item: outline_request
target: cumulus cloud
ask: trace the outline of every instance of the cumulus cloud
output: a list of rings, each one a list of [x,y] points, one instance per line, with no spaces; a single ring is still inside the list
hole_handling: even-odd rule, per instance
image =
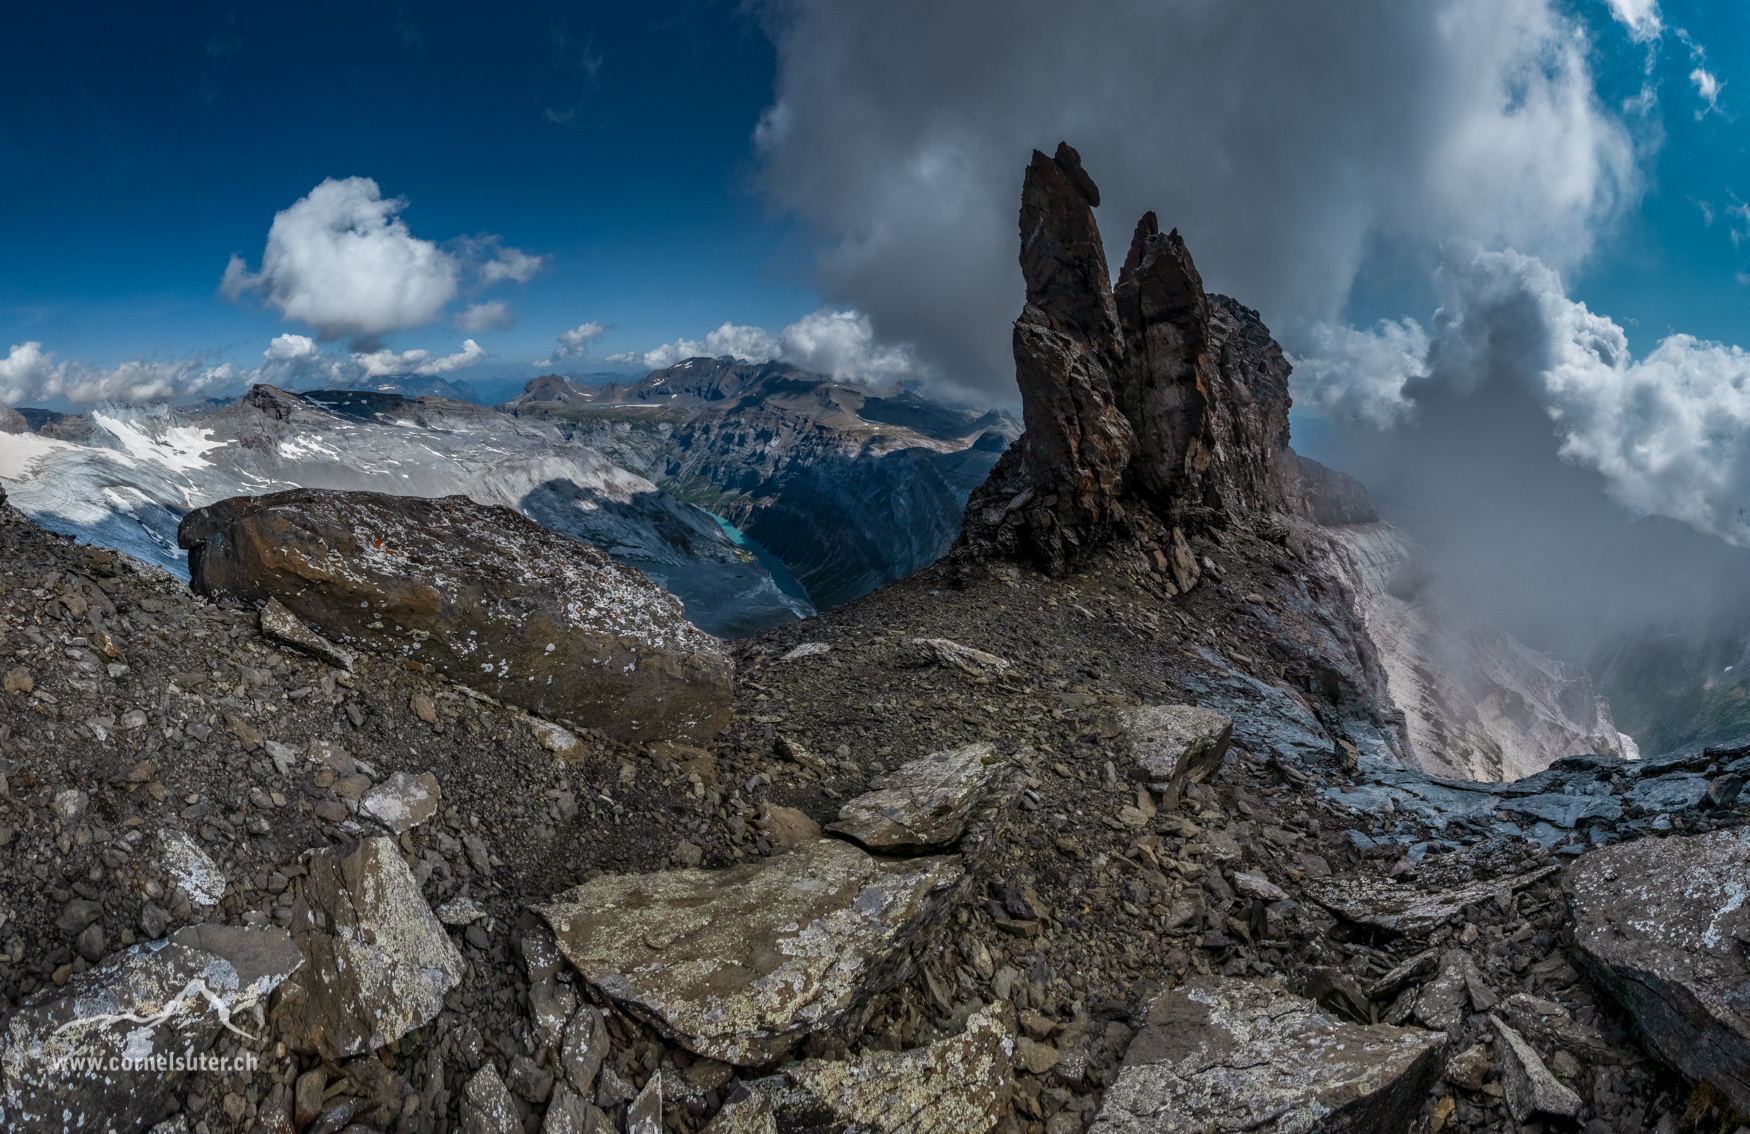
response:
[[[706,334],[703,340],[681,339],[636,356],[632,354],[612,355],[608,361],[637,362],[657,370],[695,356],[732,357],[745,362],[783,361],[842,380],[870,382],[918,374],[922,369],[911,346],[878,343],[869,317],[854,311],[823,309],[807,315],[774,334],[760,327],[725,323]]]
[[[489,354],[472,339],[466,339],[461,345],[461,350],[451,355],[439,357],[424,349],[416,349],[398,353],[387,349],[370,352],[353,353],[351,363],[359,369],[361,378],[372,378],[390,375],[435,375],[474,365],[488,358]]]
[[[1450,244],[1433,281],[1440,304],[1427,334],[1411,321],[1381,324],[1370,331],[1328,327],[1319,333],[1331,349],[1319,359],[1297,359],[1296,391],[1327,412],[1383,427],[1404,422],[1419,405],[1437,397],[1448,407],[1494,382],[1531,393],[1553,425],[1553,443],[1564,462],[1601,474],[1608,496],[1637,516],[1666,516],[1741,547],[1750,547],[1750,517],[1742,503],[1750,497],[1750,355],[1741,349],[1679,333],[1664,338],[1644,359],[1634,359],[1621,326],[1566,296],[1559,273],[1535,257],[1510,250],[1488,252],[1471,242]]]
[[[1698,95],[1706,105],[1695,112],[1695,118],[1699,121],[1709,112],[1719,113],[1718,98],[1725,84],[1705,68],[1697,67],[1691,73],[1689,78],[1695,85]]]
[[[1591,252],[1596,232],[1640,198],[1636,141],[1623,121],[1597,99],[1584,30],[1557,0],[1364,0],[1342,5],[1279,5],[1266,20],[1246,5],[1134,0],[1092,6],[1056,0],[944,4],[923,0],[773,0],[760,10],[780,56],[777,92],[756,133],[764,192],[823,237],[816,282],[833,301],[865,313],[884,339],[915,343],[923,359],[998,396],[1013,390],[1008,328],[1022,302],[1013,225],[1022,171],[1031,150],[1070,140],[1103,190],[1102,224],[1114,244],[1148,208],[1186,236],[1208,285],[1257,307],[1279,331],[1335,316],[1366,256],[1424,257],[1455,234],[1518,247],[1564,268]],[[1645,4],[1621,9],[1646,29],[1654,10]]]
[[[456,317],[456,326],[464,332],[475,333],[509,329],[515,325],[516,315],[506,301],[496,299],[470,305]]]
[[[0,400],[9,405],[39,403],[62,397],[80,405],[101,401],[138,402],[191,396],[229,385],[235,380],[229,364],[213,367],[195,358],[167,362],[147,359],[131,360],[112,367],[91,366],[76,360],[55,361],[55,351],[44,351],[40,340],[11,345],[7,358],[0,359]]]
[[[260,291],[264,304],[314,328],[322,342],[350,337],[369,350],[383,334],[430,324],[458,293],[464,275],[472,271],[482,287],[503,281],[526,282],[545,263],[543,259],[503,245],[496,235],[456,240],[459,255],[414,235],[399,214],[408,204],[405,198],[384,198],[376,181],[365,177],[325,180],[304,197],[274,216],[258,272],[251,272],[242,256],[232,255],[218,289],[225,298],[235,301],[248,291]],[[477,305],[462,316],[485,317]]]

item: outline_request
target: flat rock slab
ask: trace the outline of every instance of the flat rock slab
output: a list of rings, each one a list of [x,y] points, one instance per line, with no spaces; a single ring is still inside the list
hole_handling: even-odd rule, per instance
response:
[[[1403,885],[1376,878],[1351,876],[1305,879],[1302,892],[1322,907],[1353,923],[1395,933],[1422,936],[1461,914],[1467,904],[1480,904],[1500,894],[1518,891],[1561,869],[1552,864],[1540,869],[1445,891],[1431,891],[1412,885]]]
[[[598,727],[620,740],[711,739],[729,721],[731,663],[718,640],[687,622],[681,601],[636,570],[618,564],[590,545],[546,529],[505,507],[481,505],[461,495],[436,499],[300,488],[267,496],[231,498],[188,513],[179,527],[179,544],[188,549],[192,588],[204,595],[262,602],[276,598],[299,621],[343,648],[419,664],[525,709]]]
[[[1530,815],[1562,828],[1571,828],[1584,819],[1598,819],[1615,820],[1621,818],[1622,804],[1617,796],[1605,795],[1544,793],[1506,800],[1502,805],[1505,809]]]
[[[182,1078],[154,1060],[204,1054],[227,1023],[252,1035],[255,1021],[244,1016],[304,963],[286,930],[203,925],[179,931],[169,939],[134,946],[71,978],[65,988],[51,988],[26,1000],[7,1022],[4,1049],[0,1054],[0,1127],[9,1131],[64,1130],[140,1131],[159,1118]],[[66,1070],[59,1060],[113,1060],[140,1064],[101,1071]]]
[[[935,753],[906,763],[885,777],[878,789],[852,799],[840,808],[838,820],[827,829],[848,837],[875,853],[917,854],[948,846],[958,840],[972,811],[1001,763],[992,744],[979,743]]]
[[[351,671],[357,659],[356,653],[336,645],[311,629],[277,599],[269,599],[259,614],[260,629],[265,637],[346,670]]]
[[[1630,789],[1625,798],[1628,802],[1652,811],[1681,811],[1697,806],[1706,795],[1709,781],[1707,775],[1680,772],[1640,780]]]
[[[786,1065],[778,1075],[739,1086],[707,1131],[711,1134],[807,1134],[824,1129],[860,1131],[864,1134],[983,1134],[994,1127],[1008,1110],[1013,1084],[1011,1062],[1014,1022],[1011,1009],[1004,1004],[971,1015],[962,1034],[905,1053],[871,1052],[847,1062],[813,1059]]]
[[[1447,1041],[1445,1035],[1416,1029],[1340,1022],[1309,1000],[1289,994],[1278,982],[1199,977],[1157,998],[1149,1007],[1146,1027],[1136,1037],[1092,1127],[1092,1134],[1201,1134],[1205,1131],[1268,1129],[1272,1134],[1301,1134],[1313,1130],[1362,1134],[1410,1129],[1440,1068]]]
[[[462,981],[465,965],[458,950],[427,905],[394,842],[384,836],[362,840],[352,852],[343,856],[335,849],[312,854],[292,912],[292,934],[309,966],[283,990],[276,1008],[285,1041],[294,1049],[317,1052],[328,1058],[343,1058],[381,1047],[433,1019],[443,1008],[443,995]]]
[[[719,871],[691,870],[596,879],[537,909],[551,924],[563,953],[588,980],[617,1002],[652,1022],[697,1054],[738,1065],[763,1065],[783,1056],[800,1036],[830,1023],[865,995],[900,974],[907,948],[946,902],[932,902],[963,876],[958,858],[939,856],[896,860],[876,858],[840,839],[820,839],[784,855]]]
[[[1130,763],[1138,765],[1150,781],[1168,784],[1168,794],[1175,797],[1187,784],[1200,782],[1221,767],[1232,736],[1233,724],[1229,718],[1211,709],[1188,705],[1151,705],[1117,711],[1112,717],[1119,744],[1127,750]]]
[[[1740,1111],[1750,1111],[1750,964],[1745,957],[1745,943],[1750,941],[1750,910],[1745,904],[1750,876],[1750,829],[1683,837],[1649,838],[1595,849],[1575,862],[1565,881],[1573,914],[1574,952],[1582,964],[1633,1018],[1648,1047],[1690,1077],[1714,1083]]]

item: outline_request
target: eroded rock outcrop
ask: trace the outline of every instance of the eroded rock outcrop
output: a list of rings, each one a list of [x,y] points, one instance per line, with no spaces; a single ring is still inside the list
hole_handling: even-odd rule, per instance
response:
[[[1253,514],[1352,515],[1365,494],[1341,491],[1348,479],[1296,456],[1288,445],[1289,365],[1256,312],[1226,297],[1206,293],[1190,253],[1176,230],[1162,234],[1153,212],[1138,223],[1116,287],[1112,285],[1094,212],[1101,195],[1072,147],[1061,143],[1053,157],[1035,150],[1024,180],[1019,229],[1027,299],[1014,328],[1013,345],[1026,429],[967,503],[964,543],[977,554],[1026,555],[1057,575],[1125,529],[1222,527]],[[1180,591],[1197,582],[1195,561],[1174,572]]]
[[[691,870],[596,879],[537,909],[548,920],[567,959],[594,985],[623,1007],[651,1021],[694,1053],[737,1065],[757,1066],[783,1056],[804,1034],[832,1023],[863,996],[901,975],[908,945],[941,912],[940,903],[963,874],[956,858],[879,859],[839,839],[821,839],[764,862],[715,871]]]
[[[1438,1071],[1448,1039],[1442,1034],[1385,1025],[1361,1025],[1332,1019],[1312,1002],[1292,995],[1276,982],[1200,977],[1158,997],[1148,1008],[1147,1024],[1135,1040],[1091,1130],[1094,1134],[1197,1134],[1209,1130],[1268,1128],[1281,1134],[1302,1134],[1311,1130],[1364,1132],[1409,1130]]]
[[[898,854],[921,853],[950,846],[959,839],[975,806],[1003,762],[991,744],[981,743],[935,753],[906,763],[887,776],[877,789],[852,799],[839,809],[838,820],[827,829],[849,838],[872,852]]]
[[[731,666],[714,639],[686,621],[681,602],[635,570],[614,562],[591,546],[548,530],[504,507],[487,507],[460,496],[436,499],[302,489],[267,496],[232,498],[189,513],[177,535],[188,552],[192,584],[199,593],[262,602],[276,598],[300,620],[340,645],[423,665],[523,708],[576,720],[622,739],[710,739],[728,721]]]

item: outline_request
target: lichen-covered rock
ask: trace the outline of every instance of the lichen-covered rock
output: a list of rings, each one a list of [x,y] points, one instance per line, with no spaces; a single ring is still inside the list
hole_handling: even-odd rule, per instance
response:
[[[1558,1081],[1544,1064],[1534,1048],[1515,1030],[1506,1024],[1496,1015],[1489,1018],[1501,1038],[1502,1085],[1509,1110],[1517,1121],[1523,1123],[1534,1114],[1546,1114],[1572,1119],[1579,1113],[1583,1102],[1573,1091]]]
[[[269,598],[259,614],[260,628],[264,637],[350,671],[358,659],[356,653],[336,645],[309,628],[276,598]]]
[[[1693,836],[1639,840],[1595,849],[1576,861],[1565,881],[1573,916],[1574,955],[1626,1011],[1650,1049],[1694,1079],[1714,1083],[1740,1111],[1750,1111],[1750,966],[1744,944],[1750,941],[1750,908],[1745,902],[1750,868],[1750,830],[1740,829]]]
[[[1004,658],[943,638],[913,638],[909,643],[913,658],[920,664],[933,664],[956,669],[972,677],[1000,676],[1013,668],[1011,663]]]
[[[1148,705],[1119,711],[1111,717],[1118,744],[1127,754],[1127,761],[1151,783],[1164,783],[1169,808],[1176,806],[1180,794],[1188,784],[1199,783],[1220,769],[1232,738],[1233,724],[1229,718],[1213,710],[1191,705]]]
[[[765,1064],[784,1055],[800,1037],[835,1020],[867,994],[904,974],[907,948],[936,916],[962,870],[956,857],[880,860],[841,840],[822,839],[775,858],[718,871],[691,870],[601,878],[568,891],[554,902],[536,908],[552,926],[564,955],[592,984],[624,1007],[646,1018],[695,1053],[742,1066]]]
[[[1397,934],[1424,936],[1438,926],[1462,914],[1467,904],[1479,904],[1524,888],[1560,870],[1552,865],[1519,874],[1477,882],[1449,890],[1432,890],[1363,875],[1305,879],[1302,891],[1318,904],[1350,922]]]
[[[404,772],[396,772],[381,783],[368,790],[359,801],[360,814],[375,820],[395,834],[399,835],[429,820],[439,807],[442,792],[436,778],[430,771],[417,776]]]
[[[244,1016],[304,963],[285,930],[204,925],[178,931],[172,938],[132,947],[71,978],[65,988],[51,988],[26,1000],[7,1022],[0,1060],[0,1126],[9,1131],[142,1131],[161,1116],[180,1079],[165,1060],[203,1054],[227,1025],[251,1035],[254,1022]],[[83,1061],[77,1070],[62,1062]]]
[[[1013,1084],[1011,1064],[1014,1024],[1011,1008],[1001,1005],[972,1014],[961,1034],[917,1049],[898,1053],[870,1052],[846,1062],[812,1059],[786,1065],[778,1075],[741,1086],[708,1130],[713,1134],[802,1134],[824,1128],[862,1131],[868,1134],[983,1134],[997,1124],[1008,1109]]]
[[[686,621],[681,601],[632,568],[618,564],[589,545],[546,529],[505,507],[480,505],[461,495],[437,499],[301,489],[266,496],[233,498],[190,512],[179,527],[179,544],[188,549],[192,586],[202,594],[262,602],[277,598],[296,618],[343,647],[416,663],[529,710],[576,720],[623,740],[712,739],[729,719],[731,664],[717,640]]]
[[[334,849],[312,854],[290,920],[294,938],[309,965],[282,990],[275,1011],[288,1046],[334,1059],[374,1050],[433,1019],[443,1007],[443,995],[462,981],[464,959],[425,902],[394,842],[384,836],[362,840],[348,855]]]
[[[1136,1037],[1092,1127],[1092,1134],[1200,1134],[1207,1130],[1269,1129],[1273,1134],[1303,1134],[1310,1131],[1363,1133],[1409,1130],[1441,1065],[1447,1037],[1417,1029],[1339,1022],[1275,982],[1199,976],[1150,1004],[1145,1029]]]
[[[829,825],[828,830],[847,836],[874,853],[913,854],[946,847],[958,840],[991,777],[1003,765],[992,744],[979,743],[936,753],[905,763],[885,777],[878,789],[853,798],[840,808],[838,821]]]
[[[522,1127],[515,1104],[493,1064],[489,1060],[465,1083],[460,1108],[461,1127],[462,1134],[521,1134]]]

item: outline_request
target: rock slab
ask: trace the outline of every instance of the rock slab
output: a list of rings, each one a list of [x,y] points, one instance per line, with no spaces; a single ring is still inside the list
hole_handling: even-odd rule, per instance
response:
[[[1750,964],[1745,957],[1745,944],[1750,942],[1750,884],[1750,829],[1683,837],[1651,838],[1597,848],[1576,861],[1565,881],[1573,916],[1574,954],[1634,1020],[1648,1047],[1692,1078],[1714,1083],[1740,1111],[1750,1112]]]
[[[1465,905],[1482,903],[1526,887],[1561,869],[1553,865],[1516,875],[1473,883],[1453,890],[1435,891],[1366,876],[1352,876],[1306,879],[1303,891],[1321,906],[1351,922],[1390,932],[1422,937],[1440,925],[1462,915]]]
[[[786,1065],[778,1075],[738,1086],[708,1130],[710,1134],[797,1134],[824,1129],[856,1130],[870,1134],[983,1134],[994,1127],[1007,1111],[1013,1087],[1011,1062],[1014,1022],[1011,1009],[1002,1005],[971,1014],[961,1034],[920,1048],[898,1053],[871,1052],[846,1062],[812,1059]]]
[[[169,939],[133,946],[72,977],[65,988],[52,988],[27,999],[6,1023],[4,1051],[0,1051],[0,1126],[7,1130],[141,1130],[161,1116],[181,1078],[153,1060],[203,1054],[227,1025],[248,1031],[254,1026],[243,1014],[260,1003],[304,963],[286,930],[205,925],[182,930]],[[62,1070],[59,1060],[124,1059],[139,1066],[92,1073]]]
[[[841,840],[822,839],[775,858],[718,871],[689,870],[596,879],[537,909],[552,926],[563,954],[592,984],[699,1055],[742,1066],[760,1066],[783,1056],[800,1037],[837,1019],[864,995],[903,975],[907,948],[939,914],[963,872],[957,857],[878,859]]]
[[[731,663],[717,640],[687,622],[681,601],[635,570],[616,563],[591,546],[541,527],[507,508],[481,505],[461,496],[432,499],[300,488],[267,496],[231,498],[188,513],[179,528],[179,544],[188,549],[192,587],[203,595],[264,603],[275,598],[298,620],[341,647],[418,664],[536,713],[568,717],[627,741],[674,739],[709,741],[729,721]]]
[[[838,820],[826,829],[846,836],[875,853],[914,854],[948,846],[960,838],[968,819],[1001,763],[992,744],[980,743],[934,753],[902,765],[886,777],[878,789],[852,799],[839,809]]]
[[[1269,1129],[1274,1134],[1304,1134],[1309,1131],[1369,1133],[1410,1129],[1440,1069],[1447,1041],[1444,1035],[1408,1028],[1340,1022],[1275,982],[1199,976],[1151,1002],[1144,1030],[1137,1035],[1093,1125],[1091,1134],[1202,1134],[1207,1130]]]
[[[1169,809],[1176,806],[1180,795],[1188,784],[1201,782],[1221,767],[1232,737],[1233,721],[1216,711],[1192,705],[1148,705],[1115,713],[1113,722],[1120,744],[1128,750],[1130,760],[1151,783],[1165,783]]]
[[[443,995],[461,982],[465,969],[462,956],[424,900],[394,842],[384,836],[365,839],[343,856],[338,848],[312,854],[292,912],[292,934],[309,967],[282,990],[274,1011],[288,1046],[335,1059],[375,1050],[433,1019],[443,1009]]]

